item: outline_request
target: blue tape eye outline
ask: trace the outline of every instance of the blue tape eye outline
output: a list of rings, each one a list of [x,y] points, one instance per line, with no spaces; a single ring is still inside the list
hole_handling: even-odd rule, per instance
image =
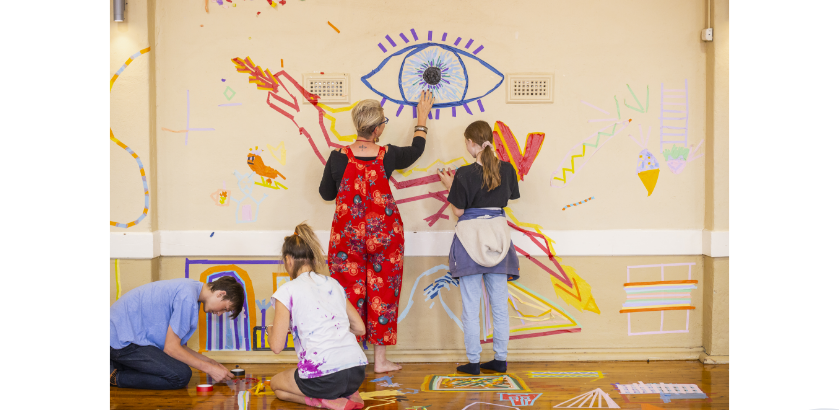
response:
[[[493,67],[481,59],[470,54],[445,44],[427,42],[427,43],[410,46],[396,52],[386,58],[374,69],[369,73],[361,77],[362,83],[375,93],[385,99],[401,105],[417,106],[417,102],[406,101],[401,80],[402,74],[406,60],[410,57],[426,48],[434,46],[439,47],[453,53],[458,59],[463,69],[466,83],[464,90],[463,96],[460,101],[432,105],[432,108],[442,108],[459,106],[464,105],[484,97],[496,90],[503,82],[505,78],[503,74]],[[464,99],[468,89],[468,74],[460,54],[473,59],[490,71],[498,75],[501,79],[496,85],[483,95],[466,100]],[[404,57],[399,72],[399,89],[403,99],[402,101],[398,101],[386,95],[372,87],[368,79],[379,72],[388,62],[392,58],[410,51],[410,53]]]

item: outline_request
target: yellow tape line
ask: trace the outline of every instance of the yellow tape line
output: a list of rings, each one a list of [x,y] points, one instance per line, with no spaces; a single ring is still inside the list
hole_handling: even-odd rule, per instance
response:
[[[461,157],[445,162],[440,159],[435,160],[432,164],[424,168],[416,167],[406,171],[395,170],[404,176],[409,176],[412,172],[422,171],[424,172],[429,170],[433,166],[438,163],[440,163],[443,165],[448,165],[453,163],[457,161],[463,161],[464,166],[470,164],[462,157]]]
[[[116,300],[118,300],[121,296],[121,284],[119,268],[119,259],[115,259],[115,269],[116,291]]]
[[[355,140],[358,136],[356,134],[343,136],[339,134],[335,128],[336,119],[328,114],[324,113],[323,116],[330,120],[330,129],[337,139],[341,141],[346,141],[350,142]],[[359,101],[357,101],[349,106],[344,108],[336,109],[330,107],[322,103],[318,103],[317,105],[325,110],[330,112],[334,114],[351,110],[357,105]]]

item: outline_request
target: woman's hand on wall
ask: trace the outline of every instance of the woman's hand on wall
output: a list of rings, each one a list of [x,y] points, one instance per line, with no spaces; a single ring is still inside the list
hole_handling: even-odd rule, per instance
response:
[[[425,126],[428,115],[433,105],[434,101],[433,94],[429,91],[423,91],[418,101],[417,110],[417,125]]]

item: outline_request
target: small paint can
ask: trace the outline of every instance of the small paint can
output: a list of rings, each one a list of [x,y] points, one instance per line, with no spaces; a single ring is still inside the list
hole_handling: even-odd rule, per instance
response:
[[[212,392],[213,390],[213,385],[209,384],[200,384],[196,386],[196,390],[199,392]]]
[[[245,370],[243,369],[232,369],[231,372],[232,374],[233,372],[234,376],[242,376],[245,374]]]

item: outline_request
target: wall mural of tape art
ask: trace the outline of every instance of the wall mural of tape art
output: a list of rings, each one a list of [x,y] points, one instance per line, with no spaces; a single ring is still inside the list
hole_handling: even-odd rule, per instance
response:
[[[293,123],[320,163],[326,164],[325,155],[329,150],[344,146],[334,140],[351,142],[352,138],[340,135],[335,128],[336,118],[330,115],[347,109],[334,109],[319,101],[319,96],[308,92],[284,70],[274,73],[255,64],[249,57],[237,58],[231,60],[239,73],[248,74],[248,82],[254,84],[258,90],[267,91],[266,105],[274,111]],[[507,208],[508,224],[514,229],[522,233],[548,256],[552,268],[533,258],[521,248],[515,247],[518,252],[546,272],[556,295],[580,311],[588,311],[600,314],[588,283],[579,276],[572,267],[561,265],[553,246],[554,240],[544,235],[539,224],[521,222],[516,219],[511,208]],[[516,138],[510,126],[500,121],[495,121],[494,134],[496,150],[500,158],[513,164],[519,179],[523,180],[541,151],[546,133],[536,132],[528,133],[523,144]],[[448,207],[447,190],[431,191],[423,186],[440,182],[439,175],[433,174],[424,176],[415,174],[434,170],[430,166],[422,165],[400,174],[406,177],[398,181],[395,174],[390,180],[396,197],[404,190],[412,193],[396,200],[397,204],[423,200],[438,200],[441,206],[437,212],[423,219],[432,227],[439,219],[450,219],[445,213]],[[531,294],[525,298],[536,298],[535,306],[552,312],[548,318],[556,321],[553,330],[521,333],[521,337],[533,337],[581,331],[579,322],[562,309],[543,302],[547,299]],[[315,109],[318,114],[316,123],[304,119],[312,116],[297,115],[304,109]],[[463,105],[466,110],[467,98],[462,95],[461,100],[447,102],[452,107]],[[450,159],[431,159],[430,164],[455,162],[463,158]],[[440,305],[455,323],[459,322],[440,298]],[[410,302],[399,319],[410,309]],[[525,324],[520,332],[532,327]],[[415,188],[421,188],[425,191],[417,193]],[[529,309],[526,304],[522,304],[522,309]],[[474,48],[473,54],[481,50]],[[486,328],[485,336],[490,335]]]
[[[627,266],[627,278],[624,287],[627,298],[619,312],[627,315],[628,336],[676,333],[689,333],[690,311],[696,309],[691,303],[691,291],[697,288],[698,280],[692,279],[694,262],[661,264]],[[646,316],[658,316],[660,320],[660,325],[658,329],[639,331],[632,332],[632,314]],[[679,327],[674,329],[665,327],[665,313],[680,313],[684,311],[684,328]],[[639,273],[649,269],[660,270],[660,280],[655,280],[650,276],[646,276],[641,280],[637,279]],[[675,270],[680,267],[687,267],[686,278],[682,272]],[[631,275],[635,271],[635,280]]]
[[[704,140],[695,145],[689,145],[688,133],[689,106],[688,101],[688,84],[686,79],[681,88],[667,88],[661,82],[660,109],[652,114],[649,106],[650,86],[632,88],[631,84],[626,85],[627,90],[617,93],[605,104],[601,103],[597,105],[583,100],[579,102],[594,111],[603,114],[607,118],[591,118],[586,121],[599,127],[565,153],[558,166],[551,174],[550,186],[556,188],[565,188],[582,172],[595,154],[617,137],[625,135],[637,145],[640,150],[637,155],[635,170],[643,186],[643,191],[639,186],[638,194],[644,193],[648,196],[652,195],[658,182],[660,167],[658,158],[662,158],[673,174],[681,174],[687,164],[705,155],[698,152]],[[659,152],[658,156],[649,150],[649,138],[656,122],[659,126],[659,145],[652,150]],[[642,95],[640,89],[646,90]]]
[[[275,271],[281,262],[274,260],[210,260],[185,258],[185,276],[205,283],[210,283],[224,276],[230,276],[243,286],[245,293],[245,300],[242,312],[235,319],[230,319],[230,312],[219,315],[204,312],[203,305],[199,311],[199,351],[239,351],[266,350],[268,346],[261,332],[261,327],[265,325],[266,311],[270,305],[268,299],[257,300],[254,291],[254,281],[260,289],[274,289],[288,278],[282,274],[274,273],[257,276],[248,271],[257,266],[263,266]]]

